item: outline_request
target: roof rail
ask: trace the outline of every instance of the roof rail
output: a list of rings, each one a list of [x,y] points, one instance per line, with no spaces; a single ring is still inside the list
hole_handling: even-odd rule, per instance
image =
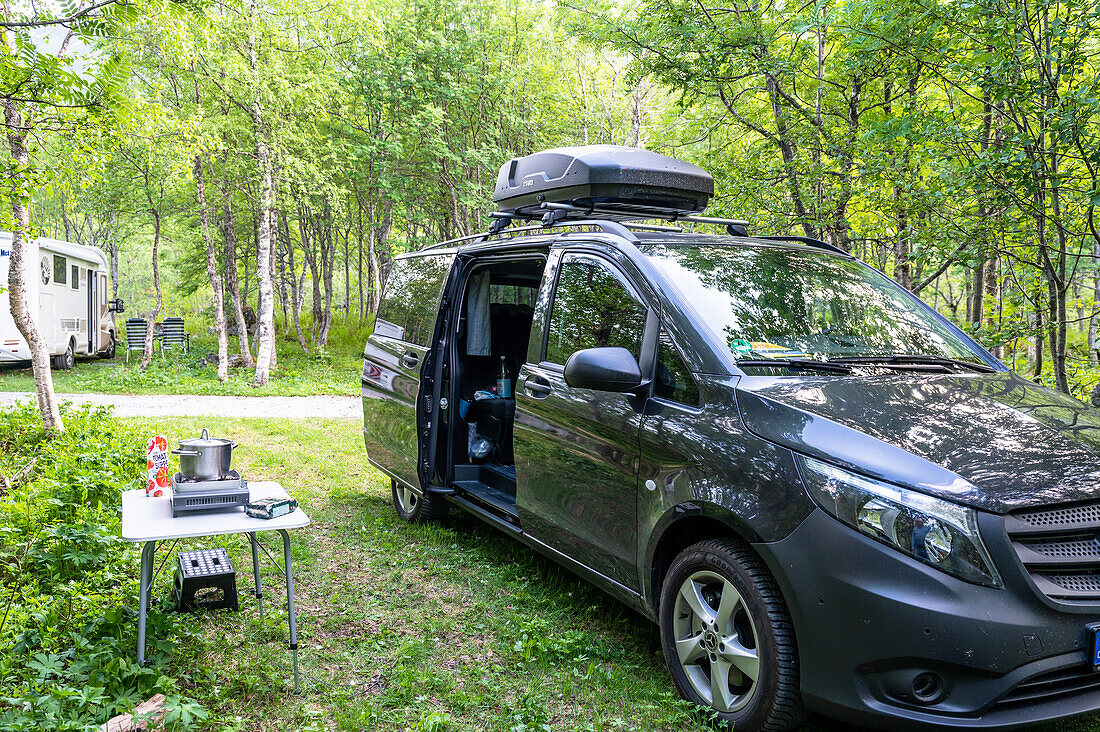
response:
[[[541,207],[549,212],[543,216],[543,221],[556,215],[566,215],[576,213],[591,216],[612,217],[626,221],[642,219],[660,219],[675,223],[682,221],[696,223],[723,225],[731,235],[746,236],[749,221],[709,217],[674,210],[653,208],[642,206],[596,206],[582,207],[570,204],[551,202],[543,202]]]
[[[727,233],[733,236],[748,236],[748,232],[747,228],[751,223],[747,221],[732,219],[726,219],[693,215],[687,215],[674,218],[669,220],[676,221],[685,221],[693,223],[697,223],[721,225],[725,226]]]
[[[683,228],[642,223],[637,220],[658,219],[673,223],[686,222],[725,226],[728,233],[734,236],[747,236],[748,221],[704,216],[666,209],[659,209],[643,206],[591,206],[583,207],[572,204],[544,201],[539,208],[542,213],[489,212],[494,220],[487,231],[444,241],[425,247],[422,251],[468,242],[479,243],[504,234],[515,235],[564,227],[593,226],[609,234],[620,236],[635,244],[640,242],[631,230],[666,232],[682,232]],[[799,242],[809,246],[850,257],[854,256],[830,243],[808,237],[790,236],[755,236],[762,240]],[[514,221],[532,222],[540,217],[540,223],[511,228]],[[585,218],[570,218],[579,214]]]
[[[556,221],[546,224],[538,224],[508,229],[508,224],[517,217],[506,215],[496,215],[501,212],[492,212],[490,215],[497,219],[488,231],[448,240],[427,246],[417,251],[424,251],[465,242],[471,242],[478,243],[503,234],[514,235],[528,232],[543,231],[555,228],[568,227],[593,226],[599,228],[606,233],[620,236],[634,243],[638,243],[637,237],[631,232],[630,228],[651,228],[665,230],[667,227],[650,227],[627,225],[614,221],[595,219],[563,220]],[[498,227],[497,223],[502,220],[509,223]]]
[[[792,236],[758,236],[753,238],[774,241],[796,241],[812,247],[826,250],[834,253],[838,253],[850,258],[854,258],[852,254],[832,244],[816,239],[808,237]]]

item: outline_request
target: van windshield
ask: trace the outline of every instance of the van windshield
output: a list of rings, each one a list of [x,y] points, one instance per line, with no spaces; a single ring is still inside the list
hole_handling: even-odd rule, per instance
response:
[[[940,357],[981,364],[982,360],[963,340],[918,304],[898,285],[857,261],[812,251],[773,247],[643,245],[642,250],[671,281],[740,362],[767,359],[811,359],[822,360],[903,355]]]

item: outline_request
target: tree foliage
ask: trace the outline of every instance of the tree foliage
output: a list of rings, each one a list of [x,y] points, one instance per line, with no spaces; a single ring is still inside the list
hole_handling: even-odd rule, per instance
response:
[[[1086,392],[1095,382],[1098,281],[1095,205],[1100,202],[1096,25],[1100,20],[1094,0],[899,0],[820,0],[807,6],[767,2],[741,8],[703,0],[647,0],[634,4],[561,2],[557,7],[499,0],[340,0],[322,5],[274,0],[225,2],[126,16],[127,31],[88,39],[97,68],[110,69],[118,122],[101,125],[37,200],[40,223],[93,242],[153,241],[147,201],[118,174],[122,150],[144,146],[172,177],[163,210],[173,289],[207,292],[209,281],[200,218],[205,214],[224,292],[226,316],[246,363],[254,363],[249,333],[265,272],[256,269],[270,241],[275,327],[308,349],[324,348],[335,316],[367,321],[375,309],[392,253],[483,230],[495,172],[508,157],[558,145],[605,142],[645,145],[698,163],[714,173],[719,190],[712,211],[751,220],[756,231],[821,237],[871,262],[969,329],[1009,363],[1067,391]],[[68,139],[51,147],[58,162],[75,144]],[[197,158],[205,186],[201,213],[195,173]]]
[[[633,74],[653,78],[679,96],[663,119],[662,143],[714,171],[719,181],[720,206],[765,228],[823,238],[877,265],[960,321],[1013,364],[1029,360],[1036,376],[1042,374],[1044,347],[1051,353],[1050,379],[1063,391],[1092,385],[1082,366],[1095,361],[1096,285],[1094,212],[1097,198],[1097,4],[1090,0],[937,2],[933,0],[822,2],[797,6],[771,2],[738,9],[707,1],[653,0],[632,6],[565,5],[571,30],[593,44],[629,56]]]

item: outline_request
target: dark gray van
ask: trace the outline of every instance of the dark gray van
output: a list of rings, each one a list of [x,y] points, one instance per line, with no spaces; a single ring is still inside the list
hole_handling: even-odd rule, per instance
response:
[[[407,521],[435,520],[453,506],[469,511],[581,575],[658,623],[670,675],[681,695],[745,731],[795,728],[809,711],[888,729],[907,727],[1011,728],[1100,709],[1100,414],[1078,401],[1018,377],[962,331],[885,276],[826,243],[799,238],[747,236],[743,224],[700,216],[714,185],[702,169],[644,151],[598,146],[555,150],[514,160],[502,168],[495,197],[500,208],[491,231],[396,258],[366,348],[363,375],[364,437],[370,462],[392,478],[395,509]],[[706,235],[642,222],[656,220],[725,227],[724,235]]]

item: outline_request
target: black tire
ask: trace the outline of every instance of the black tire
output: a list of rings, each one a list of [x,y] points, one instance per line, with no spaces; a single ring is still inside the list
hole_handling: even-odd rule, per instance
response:
[[[426,494],[422,495],[417,494],[401,485],[395,480],[391,479],[391,493],[395,510],[399,517],[410,523],[433,523],[442,521],[445,517],[447,507],[442,497]]]
[[[99,358],[106,360],[110,360],[114,358],[116,354],[117,344],[114,334],[110,333],[110,342],[106,350],[99,354]]]
[[[74,343],[70,341],[65,353],[57,356],[52,357],[52,366],[54,370],[61,371],[71,370],[75,365],[75,354]]]
[[[687,547],[673,562],[662,584],[659,612],[661,643],[668,668],[678,692],[691,703],[713,709],[714,719],[732,725],[738,732],[783,732],[799,726],[808,717],[799,694],[798,652],[789,613],[775,580],[757,556],[746,545],[734,540],[709,540]],[[715,670],[728,658],[737,660],[726,663],[725,688],[728,712],[710,702],[719,692],[711,691]],[[723,622],[721,599],[731,586],[739,597],[729,596],[734,611],[727,610]],[[745,654],[756,653],[756,680],[740,669],[745,666],[752,672],[752,660],[745,661]],[[694,601],[703,600],[702,613],[695,612],[689,596],[695,589]],[[713,617],[713,625],[707,625],[707,617]],[[681,650],[688,661],[681,662]]]

